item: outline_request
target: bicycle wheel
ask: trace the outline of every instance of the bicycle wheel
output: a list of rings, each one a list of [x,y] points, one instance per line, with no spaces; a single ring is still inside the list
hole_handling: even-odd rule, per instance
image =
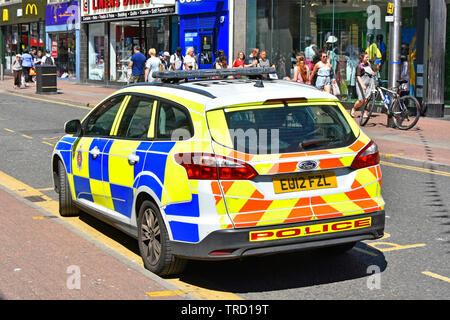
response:
[[[410,129],[415,126],[419,119],[421,110],[420,104],[416,98],[412,96],[404,96],[400,98],[393,104],[392,109],[393,120],[396,127],[402,130],[406,130]]]
[[[366,125],[371,115],[374,110],[375,104],[375,99],[373,94],[371,95],[370,95],[367,101],[361,108],[360,121],[360,125],[362,126]]]

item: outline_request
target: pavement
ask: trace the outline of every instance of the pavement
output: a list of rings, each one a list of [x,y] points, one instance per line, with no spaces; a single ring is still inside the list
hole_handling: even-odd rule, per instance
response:
[[[0,300],[111,300],[129,299],[138,300],[171,300],[190,299],[187,295],[157,276],[141,268],[139,269],[120,258],[108,253],[100,245],[77,232],[67,222],[52,215],[28,201],[24,202],[19,196],[1,186],[0,191],[0,235],[0,254],[2,258],[0,262],[0,284]],[[74,231],[69,233],[67,229]]]
[[[450,114],[440,118],[421,117],[415,127],[406,131],[387,127],[387,115],[379,113],[375,113],[366,126],[362,128],[378,145],[381,155],[380,159],[404,165],[415,166],[427,169],[450,172],[450,133]],[[37,94],[34,86],[21,89],[13,89],[13,78],[6,75],[4,81],[0,81],[0,89],[12,93],[39,99],[43,99],[90,108],[98,103],[108,95],[116,91],[119,87],[109,87],[91,84],[80,84],[79,82],[63,80],[58,81],[58,94]]]

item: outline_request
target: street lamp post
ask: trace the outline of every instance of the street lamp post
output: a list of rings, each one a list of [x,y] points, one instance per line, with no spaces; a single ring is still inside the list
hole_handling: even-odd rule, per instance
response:
[[[389,48],[390,46],[389,55],[388,77],[389,87],[396,87],[397,82],[400,78],[401,70],[401,61],[400,57],[401,41],[401,0],[394,0],[393,22],[391,22],[390,27]],[[395,127],[392,117],[388,115],[388,127]]]

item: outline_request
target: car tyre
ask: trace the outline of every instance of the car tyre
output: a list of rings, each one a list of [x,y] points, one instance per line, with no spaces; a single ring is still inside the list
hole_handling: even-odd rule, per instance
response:
[[[151,201],[146,200],[142,204],[139,210],[138,223],[138,243],[141,257],[142,257],[145,268],[160,276],[169,276],[182,273],[188,261],[177,257],[172,254],[172,248],[169,240],[168,233],[161,215],[159,208]]]
[[[67,174],[64,166],[61,160],[58,160],[58,168],[59,190],[59,211],[61,216],[66,217],[71,217],[79,215],[79,209],[74,205],[70,188],[68,181]]]

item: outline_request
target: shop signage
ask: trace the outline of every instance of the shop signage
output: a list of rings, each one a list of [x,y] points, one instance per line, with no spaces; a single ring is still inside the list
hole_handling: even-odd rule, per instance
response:
[[[8,9],[3,9],[2,20],[3,21],[8,21],[9,19],[9,13]]]
[[[58,45],[57,41],[52,40],[51,49],[51,55],[53,58],[57,58],[58,56]]]
[[[165,3],[171,3],[170,5],[164,4],[155,4],[153,0],[83,0],[81,22],[95,22],[99,21],[123,19],[136,17],[153,16],[175,14],[175,8],[174,1],[165,1]]]
[[[78,22],[79,18],[78,1],[70,1],[72,2],[67,2],[54,4],[46,6],[46,26],[60,25],[64,25],[69,23],[73,21]]]
[[[38,15],[38,11],[37,6],[35,3],[27,3],[25,7],[25,15]]]
[[[45,6],[46,0],[24,0],[20,3],[2,6],[0,25],[7,25],[12,24],[27,23],[39,21],[43,21],[45,18]]]
[[[394,3],[390,2],[389,1],[387,8],[387,12],[388,14],[392,14],[394,13],[394,9],[395,7]]]
[[[228,10],[228,0],[179,0],[178,5],[178,15],[194,14],[209,13],[214,13]]]

